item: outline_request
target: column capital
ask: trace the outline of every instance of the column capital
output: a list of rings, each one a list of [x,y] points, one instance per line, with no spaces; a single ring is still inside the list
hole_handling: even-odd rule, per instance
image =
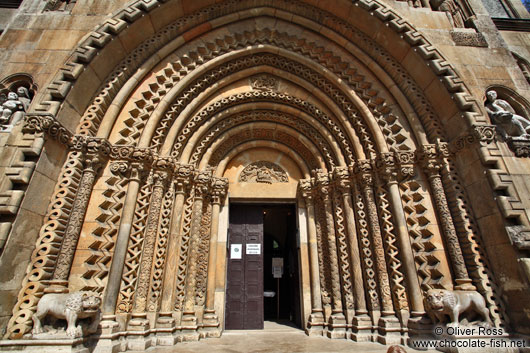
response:
[[[212,176],[211,174],[212,174],[210,170],[205,170],[207,171],[197,171],[195,172],[193,181],[193,185],[195,189],[195,197],[196,199],[200,198],[200,199],[204,198],[207,194],[210,188],[210,184]]]
[[[212,177],[211,186],[212,203],[217,204],[221,204],[225,197],[227,193],[228,189],[228,179],[226,178]]]
[[[373,186],[374,182],[372,162],[371,160],[360,160],[355,164],[354,168],[354,172],[358,181],[362,183],[364,187]]]
[[[398,170],[396,160],[394,153],[390,152],[386,152],[384,153],[380,153],[378,157],[375,160],[375,168],[378,172],[382,179],[388,183],[397,182],[398,176]]]
[[[342,194],[349,194],[349,193],[351,189],[351,177],[350,172],[348,167],[335,167],[333,170],[333,179],[334,179],[337,190]]]
[[[439,172],[442,167],[442,162],[440,154],[437,148],[437,145],[433,144],[424,144],[418,154],[418,159],[422,166],[425,172],[431,177],[438,176]]]

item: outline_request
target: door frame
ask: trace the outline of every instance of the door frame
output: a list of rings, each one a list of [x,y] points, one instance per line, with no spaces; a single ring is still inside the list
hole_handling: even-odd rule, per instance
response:
[[[299,272],[300,308],[302,329],[306,330],[308,320],[311,313],[311,291],[309,254],[307,228],[307,211],[304,203],[300,198],[292,199],[250,199],[233,198],[227,197],[221,210],[219,218],[217,257],[217,268],[224,270],[216,272],[215,310],[221,320],[221,324],[222,330],[225,330],[226,289],[227,285],[228,265],[227,257],[229,251],[228,247],[229,209],[231,204],[247,204],[274,205],[289,204],[295,206],[297,231],[295,236],[298,250]]]

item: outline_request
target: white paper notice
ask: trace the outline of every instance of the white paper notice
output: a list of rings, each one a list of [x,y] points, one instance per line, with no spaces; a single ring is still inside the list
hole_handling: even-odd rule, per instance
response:
[[[247,244],[246,247],[246,254],[249,255],[257,255],[261,254],[261,244]]]
[[[242,244],[231,244],[230,259],[242,259]]]

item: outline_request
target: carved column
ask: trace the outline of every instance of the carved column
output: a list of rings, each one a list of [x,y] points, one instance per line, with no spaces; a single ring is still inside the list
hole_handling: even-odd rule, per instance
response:
[[[424,145],[421,156],[421,160],[425,171],[427,173],[429,182],[435,202],[436,207],[449,254],[455,277],[456,289],[465,290],[474,290],[475,288],[471,283],[465,263],[452,217],[448,205],[441,178],[440,171],[442,167],[442,162],[438,155],[438,151],[436,149],[436,145]]]
[[[307,224],[308,232],[309,254],[310,269],[311,289],[311,295],[312,311],[308,323],[309,327],[308,328],[309,332],[321,332],[325,325],[321,299],[321,294],[320,279],[318,259],[318,248],[315,221],[316,223],[315,215],[313,193],[311,182],[311,180],[300,180],[299,184],[299,188],[303,198],[304,198],[307,211]]]
[[[215,328],[219,326],[219,321],[214,309],[215,301],[215,283],[217,260],[217,246],[219,222],[220,206],[224,199],[228,188],[228,180],[225,178],[213,178],[211,195],[212,199],[212,216],[210,232],[209,257],[208,262],[207,292],[206,299],[206,307],[204,319],[204,325],[206,326]]]
[[[389,280],[386,266],[385,255],[383,247],[382,238],[377,211],[376,203],[373,190],[374,182],[372,172],[372,168],[369,161],[360,161],[356,169],[360,182],[366,205],[366,209],[369,221],[369,225],[372,235],[373,251],[374,249],[378,280],[381,293],[382,309],[382,316],[389,316],[394,314],[391,297]]]
[[[185,199],[190,182],[190,178],[192,174],[192,166],[188,165],[176,165],[174,176],[176,176],[175,185],[175,190],[176,196],[171,223],[169,240],[167,252],[166,269],[164,273],[161,305],[161,309],[157,322],[157,326],[162,327],[169,327],[174,326],[175,322],[172,316],[172,312],[174,307],[176,282],[176,271],[178,259],[178,250],[181,231],[181,223]]]
[[[188,335],[193,339],[199,334],[190,331],[196,331],[197,327],[197,318],[195,314],[195,291],[197,272],[197,267],[198,253],[200,242],[200,230],[202,218],[203,201],[208,191],[212,173],[208,172],[198,172],[195,177],[194,183],[195,193],[193,208],[191,230],[190,229],[191,236],[187,276],[185,290],[185,298],[183,314],[181,323],[183,331],[188,331]]]
[[[92,190],[96,177],[97,172],[101,166],[102,160],[98,154],[90,154],[86,156],[84,163],[85,166],[83,172],[75,198],[59,253],[57,257],[55,270],[51,282],[50,280],[51,287],[44,290],[47,292],[67,292],[68,279],[73,259],[81,231]]]
[[[406,222],[406,218],[403,210],[398,183],[398,177],[410,177],[413,173],[412,161],[414,157],[412,153],[398,153],[398,160],[402,162],[402,168],[399,174],[393,155],[388,153],[379,161],[383,164],[380,166],[383,178],[388,190],[394,223],[398,238],[398,242],[405,276],[405,280],[408,291],[408,297],[411,304],[411,313],[413,317],[421,317],[424,313],[423,300],[411,245]]]
[[[138,273],[137,285],[132,312],[132,319],[129,323],[130,327],[146,329],[149,326],[146,317],[146,306],[150,280],[151,271],[158,229],[158,224],[161,210],[165,184],[168,173],[163,171],[156,171],[153,178],[154,184],[150,200],[149,212],[145,229],[141,263]]]
[[[344,337],[347,325],[342,306],[341,284],[338,264],[337,250],[334,220],[333,216],[332,197],[333,190],[327,173],[319,172],[317,175],[318,188],[324,205],[326,227],[325,231],[328,245],[330,264],[330,268],[332,292],[332,314],[330,318],[328,336],[335,338]]]
[[[352,338],[357,341],[370,341],[371,321],[368,315],[363,279],[361,258],[358,241],[356,223],[355,225],[354,207],[351,196],[352,190],[351,179],[349,171],[346,167],[335,169],[335,178],[343,200],[349,241],[349,247],[352,266],[353,284],[355,307],[355,315],[352,320],[353,328]]]
[[[140,164],[134,163],[131,167],[130,176],[125,200],[115,245],[112,261],[109,272],[107,285],[103,299],[102,312],[107,318],[112,320],[115,316],[116,307],[124,265],[130,233],[134,216],[134,212],[136,205],[136,201],[140,186],[140,174],[144,167]]]

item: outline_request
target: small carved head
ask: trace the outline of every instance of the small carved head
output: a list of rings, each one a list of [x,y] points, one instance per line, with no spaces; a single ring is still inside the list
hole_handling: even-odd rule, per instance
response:
[[[86,312],[93,312],[98,311],[101,303],[101,299],[97,293],[89,292],[84,292],[82,296],[82,303],[83,311]]]
[[[14,92],[9,92],[7,98],[8,96],[8,100],[18,100],[18,94]]]
[[[430,289],[426,294],[426,300],[428,307],[434,311],[440,311],[444,309],[444,303],[445,291],[436,289]]]
[[[491,90],[486,93],[487,101],[492,102],[494,102],[496,100],[497,96],[497,92],[495,90]]]
[[[17,88],[17,93],[19,97],[24,97],[29,98],[29,92],[27,88],[23,86],[21,86]]]

